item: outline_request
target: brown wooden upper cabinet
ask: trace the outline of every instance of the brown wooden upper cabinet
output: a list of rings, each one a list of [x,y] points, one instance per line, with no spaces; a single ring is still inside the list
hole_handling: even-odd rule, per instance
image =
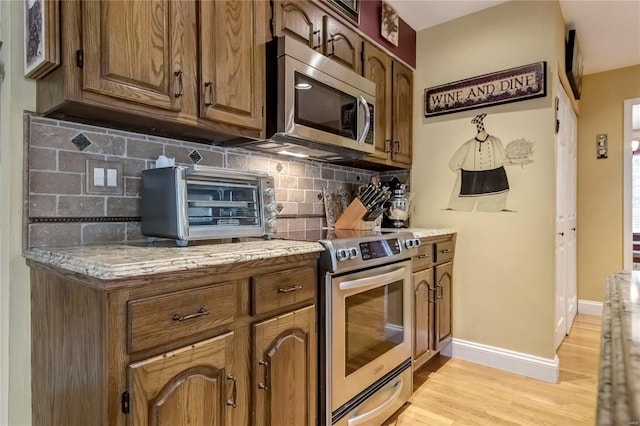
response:
[[[363,75],[376,84],[375,152],[370,156],[384,161],[392,165],[404,166],[411,165],[412,157],[412,139],[413,95],[412,90],[413,76],[411,70],[397,61],[393,60],[388,54],[370,43],[364,42],[364,64]]]
[[[363,40],[358,33],[330,15],[317,5],[309,1],[276,0],[273,4],[273,17],[272,30],[274,36],[287,36],[302,42],[315,50],[358,73],[361,73],[361,52]]]
[[[263,122],[262,113],[264,83],[264,51],[260,46],[264,36],[267,23],[267,3],[263,1],[200,1],[199,5],[200,83],[200,117],[218,122],[222,122],[260,130]]]
[[[195,11],[194,4],[190,2],[87,1],[83,3],[83,28],[84,52],[83,89],[97,93],[163,109],[195,114],[195,96],[196,68]]]

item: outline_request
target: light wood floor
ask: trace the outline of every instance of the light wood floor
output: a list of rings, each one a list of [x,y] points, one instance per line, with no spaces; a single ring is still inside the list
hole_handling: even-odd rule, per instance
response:
[[[414,374],[414,394],[409,403],[384,425],[393,426],[459,425],[595,425],[597,375],[600,337],[600,317],[578,314],[570,334],[561,345],[558,352],[560,363],[559,384],[551,384],[456,359],[437,357]]]

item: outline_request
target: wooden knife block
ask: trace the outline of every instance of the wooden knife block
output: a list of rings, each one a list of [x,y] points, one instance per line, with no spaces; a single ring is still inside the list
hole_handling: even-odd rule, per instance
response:
[[[352,201],[339,218],[334,224],[335,229],[374,230],[379,226],[378,221],[374,220],[370,221],[363,221],[362,218],[368,213],[366,208],[357,198]]]

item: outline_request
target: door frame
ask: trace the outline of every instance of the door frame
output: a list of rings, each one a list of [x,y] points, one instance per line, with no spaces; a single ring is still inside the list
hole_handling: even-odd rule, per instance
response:
[[[632,125],[632,113],[633,105],[640,104],[640,97],[624,100],[624,107],[623,130],[623,182],[623,253],[623,268],[626,270],[631,270],[633,266],[633,246],[632,209],[632,157],[631,144],[633,132]]]

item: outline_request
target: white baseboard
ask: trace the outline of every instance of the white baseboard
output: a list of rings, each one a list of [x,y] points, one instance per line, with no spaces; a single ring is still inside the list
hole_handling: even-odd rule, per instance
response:
[[[584,314],[591,315],[602,316],[602,302],[596,301],[582,300],[578,299],[578,313],[582,313]]]
[[[459,339],[453,338],[451,344],[441,350],[442,355],[460,359],[482,365],[552,383],[557,383],[559,372],[559,360],[557,354],[553,359],[549,359],[514,351]]]

